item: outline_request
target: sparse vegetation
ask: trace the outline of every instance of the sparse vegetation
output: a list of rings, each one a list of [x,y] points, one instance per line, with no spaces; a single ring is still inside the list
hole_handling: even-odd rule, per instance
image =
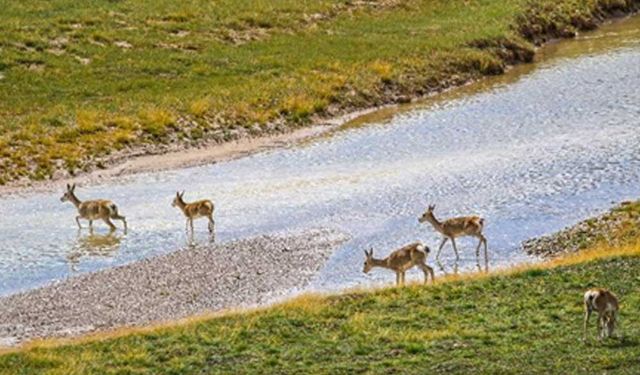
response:
[[[601,244],[609,246],[620,246],[635,241],[640,237],[640,201],[625,202],[615,207],[608,212],[594,218],[590,218],[556,233],[538,238],[529,239],[523,243],[523,247],[529,254],[547,257],[552,257],[585,249],[596,244]]]
[[[370,1],[326,0],[307,2],[291,0],[267,1],[118,1],[96,0],[81,3],[67,0],[39,1],[3,2],[0,18],[0,159],[0,184],[19,179],[46,179],[62,168],[72,173],[94,167],[115,150],[170,142],[219,141],[309,124],[315,117],[328,117],[349,110],[390,102],[399,102],[483,75],[502,73],[505,64],[532,59],[532,41],[540,41],[543,37],[570,35],[572,30],[594,27],[606,13],[628,11],[639,4],[638,0],[456,0],[444,2],[433,0],[374,0]]]
[[[232,313],[219,317],[195,319],[180,325],[99,336],[64,345],[47,342],[0,356],[0,374],[144,373],[163,374],[200,373],[434,373],[636,373],[640,371],[640,316],[640,297],[636,292],[640,284],[640,238],[636,232],[634,242],[628,237],[615,246],[598,244],[581,252],[542,264],[489,274],[462,275],[439,279],[435,285],[352,292],[328,297],[308,296],[266,309],[244,313]],[[595,323],[590,328],[592,341],[582,342],[582,295],[589,287],[608,287],[621,298],[620,336],[600,343],[595,340]]]

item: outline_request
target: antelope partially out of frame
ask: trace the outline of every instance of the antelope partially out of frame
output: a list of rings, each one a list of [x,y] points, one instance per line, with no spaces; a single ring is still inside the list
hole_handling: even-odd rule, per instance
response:
[[[119,220],[123,222],[125,233],[127,230],[127,223],[125,217],[119,214],[117,206],[111,200],[100,200],[80,201],[75,194],[76,184],[71,185],[67,184],[67,190],[60,199],[62,202],[69,201],[75,205],[78,211],[78,216],[76,216],[76,221],[79,228],[81,228],[80,219],[88,220],[90,229],[93,229],[93,220],[101,219],[110,227],[111,231],[115,231],[116,227],[111,220]]]
[[[603,339],[612,336],[615,328],[619,307],[618,299],[613,293],[605,289],[599,288],[594,288],[585,292],[584,297],[585,318],[584,319],[584,339],[587,340],[587,327],[590,316],[594,310],[598,312],[598,321],[599,339]]]
[[[435,260],[439,261],[440,254],[442,249],[448,240],[451,240],[454,251],[456,256],[456,260],[460,260],[455,240],[458,237],[470,236],[478,238],[479,242],[476,248],[476,258],[479,265],[479,254],[480,246],[484,243],[484,249],[485,265],[488,265],[487,248],[487,241],[482,232],[484,224],[484,219],[477,216],[468,216],[452,218],[442,221],[437,220],[433,212],[436,205],[430,205],[427,210],[418,220],[420,223],[429,222],[435,230],[441,233],[444,237],[438,249]]]
[[[434,270],[426,264],[426,259],[430,249],[426,246],[418,242],[405,246],[393,252],[387,257],[383,259],[377,259],[373,257],[373,248],[369,251],[365,250],[366,260],[365,258],[363,273],[369,273],[372,268],[377,267],[387,268],[396,272],[396,284],[399,286],[404,284],[406,271],[415,266],[419,267],[423,271],[425,279],[423,283],[427,284],[429,274],[433,283],[434,279]]]
[[[184,192],[176,192],[176,196],[172,202],[172,206],[180,208],[186,217],[186,229],[191,228],[192,235],[194,231],[193,226],[193,220],[202,217],[208,218],[208,229],[210,233],[214,233],[215,222],[213,218],[214,208],[212,201],[206,199],[190,203],[187,203],[183,200]]]

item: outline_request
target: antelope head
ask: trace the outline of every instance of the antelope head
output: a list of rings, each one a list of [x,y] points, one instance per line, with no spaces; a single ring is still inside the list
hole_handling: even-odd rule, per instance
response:
[[[435,205],[429,205],[427,209],[419,219],[418,218],[419,223],[425,223],[423,222],[428,221],[430,222],[435,219],[433,212],[435,209]]]
[[[373,249],[372,247],[369,251],[365,250],[364,251],[366,258],[365,257],[363,272],[365,273],[369,273],[372,268],[374,267],[373,260]]]
[[[174,207],[180,207],[185,204],[184,203],[183,196],[185,192],[183,191],[182,193],[178,192],[176,192],[176,196],[175,197],[173,200],[172,205]]]
[[[67,190],[60,199],[61,202],[72,201],[74,197],[74,191],[76,186],[74,183],[73,185],[67,184]]]

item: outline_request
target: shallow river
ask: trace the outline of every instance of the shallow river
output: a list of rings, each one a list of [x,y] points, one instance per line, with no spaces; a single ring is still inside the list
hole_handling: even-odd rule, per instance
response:
[[[59,202],[61,192],[0,199],[0,294],[8,294],[82,272],[87,272],[186,247],[183,217],[169,205],[176,190],[187,190],[185,198],[210,197],[217,201],[217,242],[268,232],[296,231],[312,227],[331,227],[347,232],[353,238],[335,253],[310,287],[319,291],[394,280],[393,274],[382,270],[362,275],[363,248],[374,247],[380,256],[405,243],[420,239],[434,249],[441,239],[431,228],[416,221],[428,203],[436,204],[436,215],[442,218],[473,213],[485,216],[491,268],[532,260],[519,249],[520,241],[559,229],[609,207],[613,201],[640,197],[640,17],[635,18],[574,40],[545,47],[538,63],[517,67],[504,76],[486,80],[409,107],[382,111],[354,122],[337,131],[290,148],[274,150],[233,161],[206,166],[130,177],[116,186],[80,186],[77,190],[80,199],[108,197],[116,202],[130,223],[129,233],[110,235],[101,222],[93,235],[76,229],[74,206]],[[474,240],[459,240],[462,270],[475,266]],[[442,253],[445,270],[453,269],[453,252],[449,244]],[[196,244],[208,241],[205,222],[197,222]]]

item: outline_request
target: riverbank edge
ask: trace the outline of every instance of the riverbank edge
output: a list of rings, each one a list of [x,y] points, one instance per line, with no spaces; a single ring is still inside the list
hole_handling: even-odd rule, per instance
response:
[[[308,293],[284,300],[271,305],[238,309],[232,309],[197,315],[173,321],[136,327],[128,327],[67,338],[39,339],[30,341],[14,347],[0,347],[0,356],[16,353],[26,353],[36,350],[48,350],[71,345],[80,346],[137,335],[142,339],[147,335],[161,336],[175,330],[201,325],[213,320],[224,321],[245,317],[250,320],[261,314],[267,314],[272,311],[279,311],[283,314],[298,309],[314,311],[335,303],[355,301],[368,296],[408,293],[414,295],[423,289],[429,291],[435,288],[454,288],[458,285],[492,279],[504,282],[506,278],[519,275],[543,275],[546,270],[582,265],[601,260],[640,256],[640,236],[623,245],[611,247],[601,244],[576,253],[570,253],[535,264],[528,263],[488,272],[468,272],[443,276],[427,286],[417,283],[411,283],[406,287],[397,287],[390,284],[382,287],[349,289],[338,293]]]
[[[588,218],[554,233],[529,239],[522,243],[522,249],[529,255],[539,257],[543,259],[551,259],[578,252],[597,245],[612,247],[623,246],[636,238],[640,236],[640,200],[635,201],[623,201],[601,214]]]
[[[163,325],[169,322],[187,320],[192,316],[219,314],[225,312],[268,306],[296,296],[304,289],[338,247],[349,239],[346,234],[330,229],[311,229],[302,232],[265,235],[219,244],[205,244],[143,259],[119,266],[73,276],[39,287],[0,297],[0,347],[18,347],[34,340],[80,336],[138,327]]]
[[[430,82],[430,86],[410,85],[413,91],[409,92],[391,82],[382,82],[374,104],[364,99],[351,101],[358,104],[333,108],[330,112],[311,116],[306,123],[300,124],[282,119],[259,128],[254,132],[238,131],[225,138],[204,138],[198,142],[175,141],[167,144],[145,144],[87,160],[83,170],[71,175],[62,167],[57,168],[50,179],[39,181],[27,179],[9,181],[0,186],[0,197],[18,193],[48,191],[72,181],[93,184],[140,173],[153,172],[196,166],[229,160],[294,143],[329,132],[358,117],[387,107],[419,101],[468,84],[487,76],[502,74],[512,66],[533,61],[536,52],[534,48],[554,40],[572,38],[579,32],[594,30],[607,21],[630,16],[640,11],[640,0],[629,0],[622,3],[599,0],[589,17],[571,17],[567,19],[548,19],[554,10],[542,9],[534,2],[514,24],[514,41],[508,38],[497,40],[476,40],[470,46],[483,50],[489,50],[502,62],[501,66],[480,68],[476,71],[463,71],[459,68],[451,72],[447,78],[436,83]],[[187,124],[192,120],[182,116],[177,122]],[[530,45],[523,44],[519,38],[524,38]]]

